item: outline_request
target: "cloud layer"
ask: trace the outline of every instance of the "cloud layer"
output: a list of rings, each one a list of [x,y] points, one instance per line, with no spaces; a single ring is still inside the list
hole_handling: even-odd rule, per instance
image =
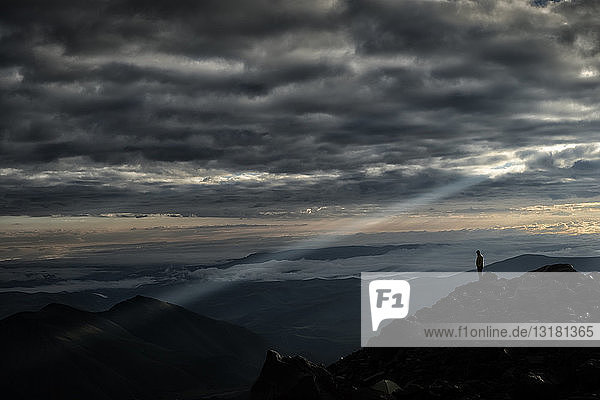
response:
[[[495,168],[510,172],[456,195],[460,199],[493,199],[499,203],[516,198],[592,198],[599,192],[597,173],[600,166],[599,99],[600,6],[595,1],[409,1],[373,0],[247,1],[95,1],[91,5],[72,0],[7,2],[0,17],[0,188],[0,214],[98,213],[116,211],[147,212],[187,212],[205,215],[261,215],[303,209],[309,206],[351,207],[385,203],[416,195],[468,174],[493,174]]]

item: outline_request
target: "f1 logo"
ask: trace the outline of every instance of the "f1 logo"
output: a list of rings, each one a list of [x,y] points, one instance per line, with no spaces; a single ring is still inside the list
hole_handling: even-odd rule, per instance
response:
[[[375,280],[369,283],[369,291],[370,305],[372,324],[372,330],[377,331],[382,321],[386,319],[400,319],[404,318],[408,315],[410,295],[410,285],[408,281],[400,280]]]

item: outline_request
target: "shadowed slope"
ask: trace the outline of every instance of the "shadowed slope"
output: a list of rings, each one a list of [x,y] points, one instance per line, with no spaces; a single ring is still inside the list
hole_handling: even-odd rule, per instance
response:
[[[197,315],[180,307],[145,297],[137,297],[121,303],[104,313],[90,313],[59,304],[51,304],[36,312],[19,313],[0,321],[0,372],[3,376],[0,393],[8,398],[62,398],[111,399],[183,397],[225,387],[236,387],[251,382],[256,376],[264,355],[265,345],[261,338],[246,329]]]

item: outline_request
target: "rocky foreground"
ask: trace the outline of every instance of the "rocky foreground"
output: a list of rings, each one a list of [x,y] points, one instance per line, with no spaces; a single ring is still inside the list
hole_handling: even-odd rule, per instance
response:
[[[262,372],[252,389],[252,399],[418,399],[504,399],[527,398],[562,399],[598,399],[600,391],[600,350],[585,348],[364,348],[327,367],[317,365],[299,356],[287,357],[270,351]],[[390,394],[372,387],[386,379],[395,382],[400,388]]]
[[[260,376],[252,388],[252,398],[273,400],[312,399],[491,399],[537,398],[552,399],[600,399],[600,348],[455,348],[363,348],[327,367],[313,363],[299,356],[290,357],[269,351]],[[556,265],[539,268],[539,272],[558,272],[575,271],[571,266]],[[459,294],[466,297],[469,293],[459,288],[445,299],[441,300],[437,306],[442,309]],[[498,287],[498,280],[491,279],[492,286]],[[427,312],[436,312],[435,305]]]

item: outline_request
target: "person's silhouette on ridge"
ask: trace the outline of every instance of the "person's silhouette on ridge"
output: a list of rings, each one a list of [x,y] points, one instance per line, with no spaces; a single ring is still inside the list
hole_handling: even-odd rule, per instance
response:
[[[477,256],[476,261],[476,265],[478,273],[482,274],[480,273],[483,271],[484,265],[484,258],[480,252],[480,250],[477,250],[476,252]]]

